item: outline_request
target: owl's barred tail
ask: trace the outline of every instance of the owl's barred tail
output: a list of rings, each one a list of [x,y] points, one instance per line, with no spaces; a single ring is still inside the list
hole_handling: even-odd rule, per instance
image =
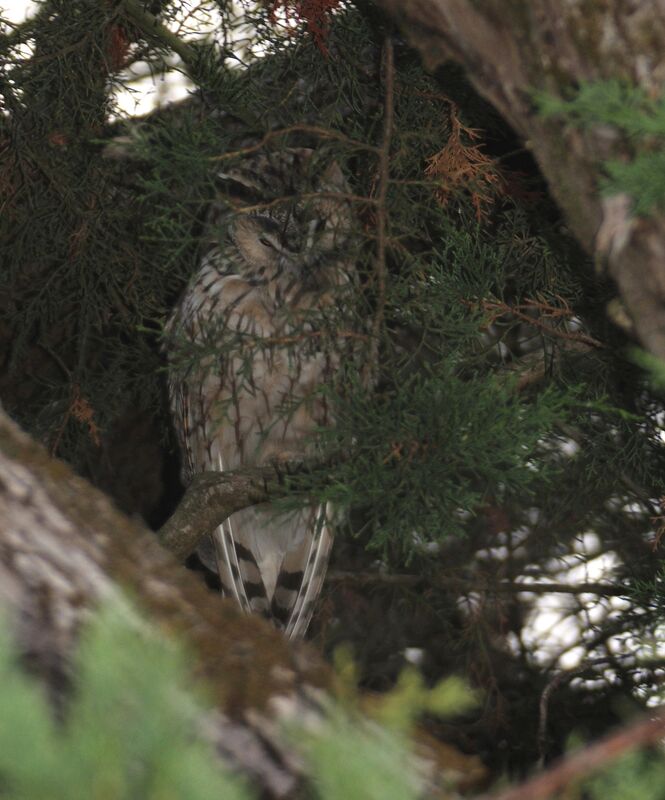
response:
[[[247,614],[252,612],[270,616],[270,610],[265,588],[258,565],[252,553],[234,538],[230,518],[220,525],[214,535],[217,555],[217,568],[223,592],[225,596],[233,598]]]
[[[327,521],[327,510],[324,505],[313,508],[309,520],[312,534],[305,537],[300,547],[285,556],[277,581],[271,607],[272,615],[284,624],[285,634],[291,638],[303,637],[309,625],[316,603],[322,590],[333,540]]]
[[[225,595],[234,598],[244,611],[262,614],[267,617],[290,638],[301,638],[305,634],[322,588],[333,539],[326,518],[326,509],[322,506],[310,507],[294,514],[278,517],[264,506],[246,509],[231,516],[213,535],[220,581]]]
[[[251,548],[246,545],[234,529],[243,516],[242,512],[225,520],[217,529],[212,537],[216,555],[217,569],[224,595],[234,599],[246,613],[254,612],[269,616],[270,606],[261,572]],[[221,455],[215,452],[216,467],[224,472],[224,464]]]

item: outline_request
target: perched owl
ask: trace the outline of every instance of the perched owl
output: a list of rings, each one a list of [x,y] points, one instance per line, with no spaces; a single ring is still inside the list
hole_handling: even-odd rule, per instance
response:
[[[352,214],[343,194],[349,190],[336,162],[318,170],[311,150],[302,147],[250,156],[237,167],[219,172],[220,193],[212,203],[206,225],[205,250],[200,267],[167,323],[170,401],[183,458],[185,480],[200,470],[223,470],[301,458],[310,451],[313,431],[332,422],[323,388],[334,381],[350,342],[340,329],[354,324],[345,315],[354,286],[353,260],[349,255]],[[201,548],[202,561],[217,568],[224,593],[237,601],[244,610],[265,614],[290,637],[303,636],[321,589],[332,542],[328,508],[313,505],[280,517],[268,506],[257,506],[235,513],[211,535],[213,548]],[[237,210],[230,211],[229,197]]]

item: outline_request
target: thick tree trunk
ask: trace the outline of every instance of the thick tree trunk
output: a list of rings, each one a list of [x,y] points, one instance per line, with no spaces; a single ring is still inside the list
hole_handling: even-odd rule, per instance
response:
[[[156,535],[114,509],[109,499],[32,441],[0,409],[0,614],[7,618],[25,668],[44,682],[57,710],[64,711],[71,682],[74,654],[81,627],[99,602],[126,590],[148,621],[167,635],[179,634],[194,655],[193,675],[206,677],[218,707],[207,712],[199,728],[212,741],[227,766],[251,779],[262,798],[300,797],[307,778],[306,766],[277,722],[302,718],[312,722],[316,714],[324,715],[324,690],[331,685],[329,668],[306,643],[290,641],[259,617],[242,613],[235,604],[208,591],[159,544]],[[439,779],[475,785],[485,774],[477,756],[467,756],[423,733],[413,768],[425,791]],[[212,504],[215,520],[242,502],[241,497],[260,499],[271,486],[279,493],[280,483],[267,467],[217,481],[211,474],[197,483],[190,502],[204,498]]]
[[[214,725],[205,725],[227,763],[252,777],[266,796],[279,797],[290,795],[301,781],[300,761],[289,756],[288,745],[275,739],[277,727],[269,724],[277,708],[291,713],[310,691],[327,683],[327,670],[314,652],[304,645],[289,645],[284,637],[258,618],[244,616],[233,604],[206,590],[158,544],[155,535],[115,510],[104,495],[73,474],[66,465],[50,457],[0,412],[0,611],[7,617],[26,667],[44,681],[57,705],[66,697],[72,665],[72,657],[81,625],[98,602],[126,589],[154,625],[169,633],[175,630],[187,640],[190,651],[196,654],[195,673],[207,676],[219,703]]]
[[[432,68],[452,57],[464,66],[475,88],[497,108],[530,148],[579,242],[615,280],[642,344],[657,356],[665,359],[665,218],[662,214],[646,219],[630,219],[628,197],[601,198],[598,189],[603,160],[622,156],[620,139],[604,125],[583,133],[566,126],[565,120],[539,117],[532,100],[534,89],[560,96],[583,81],[622,79],[644,88],[651,96],[661,93],[665,79],[665,5],[664,1],[612,0],[605,2],[553,2],[549,0],[519,0],[509,3],[491,0],[375,0],[397,20],[412,45],[420,51],[427,66]]]

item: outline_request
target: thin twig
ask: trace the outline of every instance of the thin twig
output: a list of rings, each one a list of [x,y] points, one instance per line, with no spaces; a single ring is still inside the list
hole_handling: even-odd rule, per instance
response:
[[[326,331],[318,331],[305,331],[298,334],[264,338],[260,338],[261,345],[286,345],[300,342],[307,339],[324,337],[330,334]],[[353,331],[336,331],[334,335],[336,339],[355,339],[363,341],[367,341],[368,335]]]
[[[549,711],[549,702],[552,695],[564,682],[568,682],[587,666],[567,672],[563,671],[554,676],[547,684],[541,694],[539,705],[538,739],[539,759],[538,765],[541,769],[545,767],[545,761],[547,754],[547,735]]]
[[[539,774],[519,786],[510,788],[497,794],[487,795],[478,800],[545,800],[574,781],[580,780],[613,762],[619,757],[639,747],[653,743],[662,738],[665,731],[665,710],[660,710],[648,713],[615,733],[609,734],[589,746],[574,752],[547,771]]]
[[[394,112],[394,53],[392,40],[389,35],[385,37],[384,50],[384,112],[382,141],[379,150],[378,179],[376,198],[376,208],[377,246],[374,273],[377,290],[377,303],[372,326],[369,356],[365,369],[365,379],[368,384],[373,384],[378,363],[379,341],[385,313],[386,295],[386,264],[387,210],[386,203],[390,177],[390,157]]]
[[[303,193],[296,195],[300,201],[305,200],[327,198],[338,200],[346,200],[350,202],[373,205],[377,204],[377,199],[349,193],[320,191]],[[293,202],[295,196],[291,195],[286,195],[275,198],[269,201],[254,204],[247,206],[233,206],[230,202],[229,204],[235,213],[248,214],[257,211],[269,209],[285,203]]]
[[[572,585],[557,583],[536,583],[512,582],[510,583],[502,583],[492,586],[492,591],[507,592],[527,592],[537,594],[559,593],[566,594],[592,594],[604,596],[625,596],[629,593],[625,588],[603,583],[584,583]]]
[[[450,588],[468,589],[472,585],[475,591],[482,591],[475,579],[466,580],[446,575],[437,577],[429,575],[420,575],[405,573],[351,572],[337,570],[329,572],[328,579],[335,582],[349,582],[412,586],[421,584],[440,585]],[[603,583],[584,583],[572,585],[551,582],[545,583],[529,583],[518,581],[495,583],[484,587],[487,594],[498,593],[569,594],[591,594],[601,596],[627,596],[627,590],[621,587]]]
[[[296,132],[313,134],[322,138],[335,139],[356,148],[378,153],[379,148],[351,138],[337,130],[309,125],[299,124],[267,132],[258,143],[241,148],[218,155],[209,157],[210,161],[216,162],[239,157],[261,150],[270,140]]]
[[[326,577],[327,581],[342,583],[348,582],[406,586],[413,586],[425,582],[425,577],[411,574],[387,573],[354,572],[339,570],[330,570]]]
[[[480,304],[483,309],[495,313],[495,318],[504,314],[511,314],[522,321],[540,329],[547,335],[571,341],[579,342],[595,348],[601,349],[605,347],[602,342],[586,334],[563,331],[550,326],[537,317],[532,316],[520,309],[524,308],[547,311],[546,317],[560,317],[569,315],[563,310],[537,303],[532,301],[521,306],[510,305],[504,302],[483,300]]]
[[[558,690],[563,683],[567,683],[589,671],[595,666],[602,664],[609,665],[609,659],[604,657],[584,661],[581,665],[573,669],[559,672],[548,682],[541,694],[539,705],[538,741],[539,751],[539,760],[538,765],[541,769],[545,767],[545,761],[547,754],[547,731],[550,700],[554,692]],[[615,655],[614,658],[621,658],[621,655]]]
[[[122,0],[120,9],[124,16],[149,40],[156,40],[177,54],[191,73],[195,72],[198,61],[198,52],[196,47],[192,47],[182,40],[180,36],[174,33],[161,23],[157,17],[147,11],[135,0]]]

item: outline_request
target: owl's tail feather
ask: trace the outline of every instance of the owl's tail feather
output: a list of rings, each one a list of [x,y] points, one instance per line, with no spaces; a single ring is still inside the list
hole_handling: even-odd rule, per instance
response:
[[[253,612],[269,616],[270,608],[265,587],[258,564],[251,550],[243,545],[234,534],[233,524],[234,514],[218,527],[213,537],[216,554],[217,570],[224,595],[233,598],[246,613]],[[217,469],[224,472],[224,464],[220,453],[216,452],[210,456],[217,461]]]
[[[229,518],[217,528],[217,534],[214,538],[217,550],[217,566],[220,580],[224,594],[234,599],[246,613],[251,612],[269,614],[269,609],[265,588],[258,565],[252,553],[234,538]]]
[[[318,598],[322,589],[333,540],[327,521],[325,505],[312,508],[308,523],[309,530],[299,547],[287,553],[281,565],[271,605],[271,612],[276,621],[283,625],[285,634],[290,638],[303,637],[308,627]]]
[[[237,512],[220,525],[213,536],[218,572],[224,594],[234,599],[246,613],[254,612],[266,616],[291,639],[301,637],[305,634],[322,588],[333,539],[326,516],[326,506],[311,506],[290,516],[278,518],[271,511],[256,507]]]

